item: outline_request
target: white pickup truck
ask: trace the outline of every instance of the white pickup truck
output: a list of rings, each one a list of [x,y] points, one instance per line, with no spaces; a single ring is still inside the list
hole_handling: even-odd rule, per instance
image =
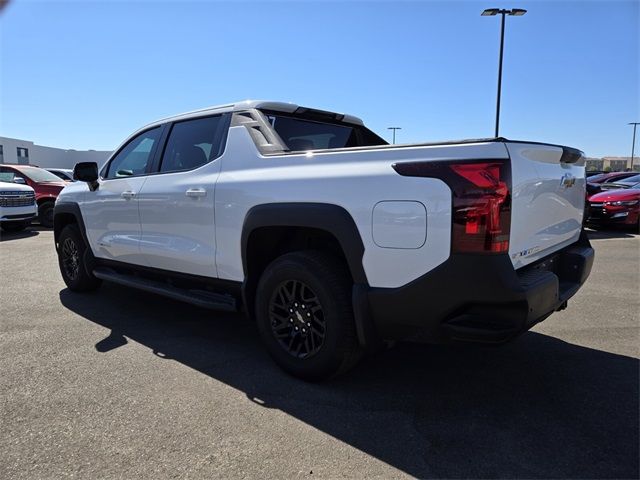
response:
[[[18,232],[23,230],[37,217],[37,207],[34,189],[24,184],[18,184],[13,180],[13,176],[4,176],[0,171],[0,228],[6,232]]]
[[[74,175],[80,181],[66,186],[55,205],[55,241],[63,281],[74,291],[95,290],[104,279],[213,309],[244,312],[255,319],[268,352],[283,369],[305,379],[322,379],[346,370],[364,353],[389,340],[417,337],[436,342],[463,341],[503,342],[513,338],[565,306],[589,275],[595,254],[581,228],[585,196],[585,159],[581,151],[561,146],[496,138],[429,144],[391,145],[365,127],[357,117],[274,102],[246,101],[179,115],[149,124],[128,137],[99,171],[95,163],[76,164]]]

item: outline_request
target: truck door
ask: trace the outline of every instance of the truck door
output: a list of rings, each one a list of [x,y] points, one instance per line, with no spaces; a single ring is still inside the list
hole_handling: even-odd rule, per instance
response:
[[[147,264],[155,268],[202,276],[217,277],[215,259],[216,245],[214,214],[214,189],[220,170],[220,161],[216,161],[223,151],[230,118],[228,113],[175,122],[171,125],[166,144],[154,168],[154,174],[149,177],[142,187],[139,198],[139,207],[141,226],[140,248]]]
[[[161,135],[162,127],[157,127],[139,134],[127,143],[108,163],[99,182],[99,188],[92,192],[87,192],[81,205],[82,212],[88,237],[95,255],[98,257],[132,264],[146,265],[139,250],[141,228],[138,207],[139,202],[138,197],[141,189],[147,179],[152,160],[157,149]]]

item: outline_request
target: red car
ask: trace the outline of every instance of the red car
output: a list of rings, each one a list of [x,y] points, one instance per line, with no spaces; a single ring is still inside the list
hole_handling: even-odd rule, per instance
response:
[[[49,228],[53,227],[53,209],[55,201],[59,193],[67,184],[54,174],[36,166],[12,164],[0,164],[0,180],[7,182],[26,184],[34,189],[38,208],[38,220],[44,226]]]
[[[591,196],[588,200],[588,204],[586,224],[594,228],[617,225],[630,226],[640,229],[640,182],[629,188],[623,189],[605,191]]]

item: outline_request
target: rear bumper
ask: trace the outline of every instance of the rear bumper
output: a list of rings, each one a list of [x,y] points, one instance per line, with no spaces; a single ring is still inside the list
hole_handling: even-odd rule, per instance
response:
[[[360,337],[365,343],[371,338],[400,339],[418,336],[424,340],[442,342],[453,340],[476,341],[497,343],[510,340],[566,305],[567,300],[576,293],[589,276],[595,253],[583,231],[578,241],[534,264],[516,271],[508,255],[453,255],[445,262],[431,272],[400,288],[355,288],[354,302]]]

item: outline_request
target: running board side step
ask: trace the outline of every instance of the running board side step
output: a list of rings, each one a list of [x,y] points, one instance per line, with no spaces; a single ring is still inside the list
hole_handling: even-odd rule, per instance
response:
[[[93,274],[98,278],[103,280],[138,289],[195,305],[203,308],[233,312],[237,311],[236,299],[229,295],[220,294],[202,290],[189,290],[176,287],[160,281],[123,274],[117,272],[107,267],[98,267],[93,270]]]

